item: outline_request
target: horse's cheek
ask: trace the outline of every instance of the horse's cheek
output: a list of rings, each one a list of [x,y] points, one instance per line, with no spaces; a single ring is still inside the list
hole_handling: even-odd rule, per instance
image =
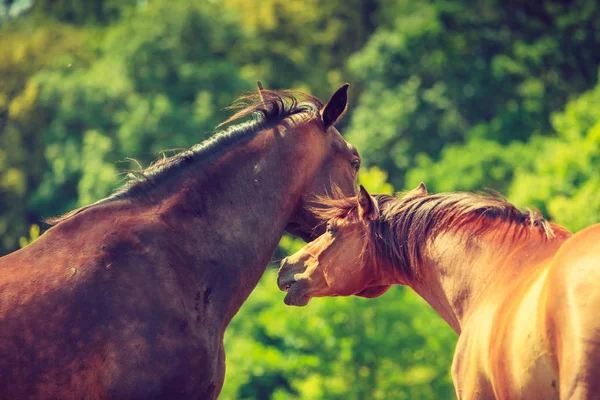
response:
[[[354,260],[337,260],[343,262],[336,262],[335,265],[330,264],[325,271],[325,275],[328,286],[339,296],[349,296],[357,292],[360,281],[360,275],[351,270],[355,267]]]

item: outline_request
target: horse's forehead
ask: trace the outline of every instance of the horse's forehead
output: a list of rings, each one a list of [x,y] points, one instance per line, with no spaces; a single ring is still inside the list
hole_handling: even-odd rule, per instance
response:
[[[356,147],[350,143],[345,140],[341,134],[335,127],[331,127],[330,130],[331,136],[332,134],[332,139],[337,143],[338,143],[341,148],[351,154],[358,156],[358,151]]]
[[[344,140],[345,145],[346,145],[349,152],[353,155],[358,158],[360,158],[360,155],[357,148],[352,144]]]
[[[348,240],[352,242],[354,237],[354,239],[362,237],[362,223],[358,217],[351,216],[347,216],[336,221],[339,225],[336,229],[343,234],[340,235],[329,236],[325,234],[321,236],[316,240],[310,243],[307,247],[310,247],[311,251],[310,252],[314,254],[318,254],[337,241],[343,241],[344,243]],[[339,239],[341,235],[342,239]]]
[[[329,127],[326,137],[334,143],[334,147],[338,149],[341,154],[353,156],[360,159],[359,153],[356,147],[350,143],[346,141],[338,130],[334,127]],[[301,126],[307,127],[313,124],[302,125],[302,120],[307,116],[302,113],[291,116],[293,122]]]
[[[344,218],[340,220],[338,228],[342,235],[343,240],[353,241],[357,238],[362,238],[364,234],[366,227],[365,222],[361,219],[359,217],[356,212],[352,212]]]
[[[358,252],[362,251],[362,246],[361,244],[364,239],[360,228],[354,225],[354,228],[348,230],[337,237],[333,238],[334,242],[338,241],[338,246],[335,246],[334,251],[332,251],[330,255],[336,259],[350,257],[355,258]]]
[[[347,141],[336,131],[338,137],[333,139],[333,144],[337,154],[345,159],[350,160],[357,160],[355,159],[361,160],[359,153],[356,147]]]
[[[355,146],[348,142],[343,139],[342,139],[344,144],[345,150],[346,153],[349,154],[352,159],[357,159],[361,160],[358,150]]]

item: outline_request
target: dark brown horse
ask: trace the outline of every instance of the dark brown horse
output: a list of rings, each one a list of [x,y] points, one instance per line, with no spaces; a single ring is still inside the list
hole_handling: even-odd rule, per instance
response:
[[[260,279],[284,230],[308,240],[323,232],[315,229],[319,220],[304,206],[313,194],[325,194],[335,183],[348,194],[355,193],[356,174],[360,161],[357,150],[345,141],[333,126],[347,107],[347,87],[343,85],[325,106],[313,97],[290,92],[260,91],[243,99],[251,102],[227,122],[253,114],[256,119],[230,128],[180,154],[164,160],[137,174],[120,190],[108,198],[54,220],[55,225],[31,245],[0,259],[0,399],[45,399],[164,398],[213,399],[218,396],[224,379],[225,357],[222,338],[226,327]]]
[[[574,235],[558,225],[547,222],[536,212],[522,212],[503,199],[464,193],[429,194],[422,184],[400,199],[384,195],[372,197],[362,188],[357,198],[322,201],[328,207],[315,210],[329,220],[327,232],[284,261],[279,276],[279,288],[287,291],[286,304],[305,306],[312,297],[346,295],[379,296],[393,284],[409,285],[430,304],[460,336],[454,356],[452,371],[457,397],[461,399],[600,399],[600,319],[597,314],[600,306],[600,224],[593,225]]]

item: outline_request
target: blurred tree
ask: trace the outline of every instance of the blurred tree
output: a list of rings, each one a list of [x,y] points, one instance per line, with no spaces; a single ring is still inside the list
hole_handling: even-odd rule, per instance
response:
[[[515,168],[519,165],[531,164],[535,162],[537,154],[531,151],[529,146],[516,142],[504,146],[492,140],[475,137],[462,144],[453,144],[443,147],[437,163],[427,154],[420,154],[416,156],[414,161],[415,165],[407,172],[406,177],[407,186],[411,187],[415,186],[420,182],[426,182],[428,189],[432,192],[467,191],[478,191],[486,189],[492,189],[503,193],[507,192],[515,173]]]
[[[532,136],[526,143],[516,142],[504,146],[494,141],[475,137],[462,144],[451,145],[444,148],[437,163],[424,154],[416,158],[416,166],[409,171],[406,177],[409,186],[425,180],[432,191],[447,191],[458,190],[475,191],[487,187],[499,190],[508,195],[509,200],[523,207],[536,207],[548,218],[576,231],[600,221],[600,202],[596,194],[600,186],[600,178],[597,173],[600,160],[600,83],[591,90],[568,102],[564,111],[552,113],[552,134]]]
[[[487,187],[499,190],[516,204],[525,207],[537,207],[547,217],[576,231],[600,221],[600,202],[595,194],[600,186],[600,178],[597,173],[600,160],[600,83],[591,90],[568,102],[563,112],[553,113],[551,119],[553,129],[543,135],[534,135],[526,142],[514,142],[504,146],[494,141],[473,137],[464,144],[451,145],[444,148],[438,162],[434,162],[430,156],[422,155],[416,158],[416,166],[409,170],[406,178],[409,186],[425,180],[432,191],[449,191],[458,190],[475,191]]]
[[[396,286],[378,299],[341,298],[313,299],[306,308],[290,308],[282,303],[283,295],[276,287],[276,271],[269,269],[226,333],[226,345],[228,365],[225,386],[220,398],[227,399],[416,399],[452,398],[454,393],[449,372],[457,336],[446,324],[418,295],[406,288]]]
[[[105,196],[117,183],[116,162],[127,157],[139,158],[142,163],[148,163],[163,149],[188,147],[205,139],[225,116],[222,110],[240,93],[251,88],[251,83],[240,78],[237,66],[227,59],[227,50],[237,37],[235,28],[211,3],[189,4],[166,1],[154,1],[145,8],[125,18],[107,30],[100,50],[102,55],[87,68],[51,70],[38,74],[34,80],[40,90],[39,105],[53,110],[53,122],[44,133],[47,168],[40,186],[30,199],[33,208],[45,211],[46,215],[56,214]]]
[[[228,59],[228,51],[239,38],[235,24],[213,3],[190,4],[156,0],[107,28],[91,28],[87,30],[49,23],[41,28],[34,27],[38,20],[25,18],[19,27],[6,26],[0,40],[0,47],[10,50],[0,54],[1,81],[0,90],[0,190],[0,231],[3,241],[0,253],[16,249],[19,237],[24,235],[30,223],[39,222],[40,217],[55,215],[106,196],[116,186],[118,177],[116,163],[128,157],[137,157],[145,164],[157,157],[156,153],[164,149],[188,147],[205,139],[225,116],[223,110],[240,93],[254,86],[239,76],[239,68]]]
[[[552,123],[557,135],[551,139],[533,138],[528,145],[528,150],[536,157],[534,163],[519,164],[510,186],[509,195],[510,199],[521,205],[532,205],[541,209],[553,220],[573,230],[577,231],[600,221],[600,178],[598,167],[600,163],[600,84],[597,84],[593,89],[570,101],[564,111],[553,114]]]
[[[83,67],[89,63],[90,56],[86,45],[88,33],[80,29],[62,25],[50,24],[40,27],[27,23],[17,26],[5,26],[0,35],[0,122],[0,238],[0,254],[17,248],[19,237],[25,235],[30,224],[39,222],[39,214],[27,206],[30,195],[40,183],[41,176],[45,168],[43,155],[44,151],[43,132],[51,122],[53,115],[47,108],[38,106],[39,87],[31,79],[32,75],[45,68],[68,68],[72,63]]]
[[[596,79],[594,72],[600,60],[600,9],[594,0],[583,0],[567,3],[550,0],[529,3],[488,0],[475,2],[439,0],[420,2],[385,2],[382,13],[382,22],[365,47],[350,59],[350,68],[365,84],[366,90],[353,114],[348,138],[361,150],[364,159],[369,165],[378,164],[390,173],[392,184],[401,185],[404,181],[404,173],[413,165],[416,154],[424,153],[437,160],[443,146],[476,137],[505,144],[513,140],[525,141],[532,135],[548,133],[550,129],[549,114],[563,106],[569,95],[579,93],[593,85]]]
[[[305,1],[265,0],[258,2],[242,0],[221,0],[226,8],[234,11],[240,16],[239,22],[245,34],[244,39],[236,43],[230,53],[230,57],[243,67],[241,72],[247,77],[255,81],[259,76],[269,88],[288,88],[293,87],[312,92],[325,101],[329,95],[343,83],[349,80],[346,73],[346,59],[354,52],[361,48],[375,28],[378,21],[380,0],[309,0]],[[357,92],[352,92],[355,99]]]
[[[21,248],[26,246],[30,244],[39,238],[40,232],[40,226],[36,224],[34,224],[30,226],[28,237],[24,236],[23,236],[19,238],[19,245]]]
[[[138,4],[138,0],[33,0],[33,4],[30,12],[36,16],[44,19],[53,18],[59,21],[64,22],[77,24],[92,23],[108,23],[116,20],[121,15],[129,9],[133,8]]]
[[[3,17],[6,15],[10,14],[10,11],[13,4],[15,0],[2,0],[0,3],[0,10],[1,10],[3,15],[1,16]]]

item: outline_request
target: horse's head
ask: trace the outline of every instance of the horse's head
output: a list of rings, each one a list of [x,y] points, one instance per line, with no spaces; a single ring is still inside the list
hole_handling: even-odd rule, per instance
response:
[[[356,179],[361,160],[356,148],[344,140],[335,125],[347,108],[347,96],[348,84],[344,84],[331,97],[327,104],[320,109],[317,117],[310,122],[300,126],[307,132],[300,132],[312,138],[313,143],[307,145],[303,152],[309,152],[318,165],[317,173],[304,190],[295,214],[286,227],[286,231],[300,237],[306,241],[310,241],[322,234],[326,228],[322,221],[315,213],[311,211],[310,205],[315,196],[328,195],[340,189],[343,195],[352,196],[356,195]]]
[[[288,292],[284,300],[287,305],[304,306],[314,297],[358,295],[364,297],[376,297],[383,294],[390,286],[378,284],[377,263],[373,259],[371,225],[379,216],[380,211],[374,198],[361,186],[358,197],[334,201],[335,207],[322,211],[323,215],[330,215],[325,233],[296,253],[282,261],[278,277],[278,285],[280,289]]]

